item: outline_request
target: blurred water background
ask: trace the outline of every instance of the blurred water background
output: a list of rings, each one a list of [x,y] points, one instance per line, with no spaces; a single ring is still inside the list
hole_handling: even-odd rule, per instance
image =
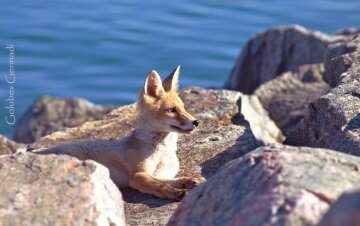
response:
[[[15,45],[15,59],[16,81],[14,85],[15,93],[15,110],[17,119],[34,100],[43,94],[65,97],[82,97],[99,104],[123,105],[134,101],[146,75],[150,69],[157,69],[163,78],[179,63],[182,67],[180,86],[220,87],[227,77],[242,46],[252,34],[277,25],[299,24],[308,28],[331,33],[341,28],[360,25],[360,0],[304,0],[300,1],[282,0],[207,0],[193,1],[189,0],[171,1],[106,0],[102,1],[88,0],[64,1],[19,1],[3,0],[0,9],[0,134],[10,135],[15,127],[5,123],[4,116],[8,114],[5,108],[8,104],[5,100],[9,95],[9,86],[6,82],[4,75],[8,69],[9,54],[5,47],[8,42]]]

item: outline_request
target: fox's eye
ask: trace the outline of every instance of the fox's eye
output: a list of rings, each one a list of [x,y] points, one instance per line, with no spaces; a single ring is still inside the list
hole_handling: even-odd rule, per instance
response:
[[[176,113],[177,112],[176,108],[168,108],[170,109],[166,109],[166,112],[172,113]]]

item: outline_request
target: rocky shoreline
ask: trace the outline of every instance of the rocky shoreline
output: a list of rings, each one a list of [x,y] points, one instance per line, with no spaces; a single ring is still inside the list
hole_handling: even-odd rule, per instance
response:
[[[135,105],[116,107],[95,105],[84,99],[43,97],[33,103],[19,121],[14,134],[14,142],[0,136],[0,221],[7,225],[123,225],[311,225],[359,225],[360,213],[356,200],[360,199],[360,35],[359,30],[346,30],[330,35],[308,30],[299,26],[273,28],[254,35],[244,47],[223,89],[214,90],[192,87],[181,90],[181,96],[189,112],[202,122],[194,134],[179,136],[178,153],[181,166],[180,175],[205,177],[207,182],[191,191],[180,203],[163,200],[129,189],[119,190],[110,179],[107,168],[93,161],[81,161],[69,156],[39,155],[26,152],[59,144],[90,139],[112,140],[128,134],[131,130],[135,119]]]

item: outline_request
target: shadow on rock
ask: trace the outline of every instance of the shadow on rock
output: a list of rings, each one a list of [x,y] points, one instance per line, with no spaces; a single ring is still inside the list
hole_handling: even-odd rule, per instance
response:
[[[240,157],[248,153],[249,151],[243,149],[244,145],[249,141],[249,136],[253,136],[250,128],[247,126],[244,133],[237,139],[234,145],[220,152],[215,156],[214,157],[203,162],[201,165],[202,168],[201,171],[202,176],[208,179],[222,166],[229,162],[230,161]],[[260,146],[263,144],[261,141],[255,140],[257,141],[253,140],[255,141],[253,145],[256,146]],[[233,120],[239,120],[239,118],[235,119]],[[245,121],[244,119],[245,123],[248,123]]]
[[[151,208],[159,207],[173,202],[174,201],[163,199],[158,198],[152,195],[140,192],[131,188],[122,188],[124,189],[120,189],[123,195],[123,199],[126,203],[139,204],[143,204]]]

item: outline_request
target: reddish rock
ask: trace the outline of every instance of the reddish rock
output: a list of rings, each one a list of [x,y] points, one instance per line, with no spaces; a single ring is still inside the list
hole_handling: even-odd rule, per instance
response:
[[[0,222],[1,226],[22,225],[95,225],[100,226],[113,225],[124,226],[125,222],[123,202],[121,194],[118,189],[110,179],[108,170],[104,167],[92,161],[87,161],[83,162],[68,156],[58,156],[52,155],[44,156],[32,154],[24,154],[22,155],[7,155],[0,156]]]
[[[329,148],[359,156],[360,156],[360,62],[360,34],[353,36],[347,36],[340,41],[329,46],[326,57],[324,78],[331,86],[335,87],[327,94],[319,98],[310,104],[305,115],[298,128],[291,133],[285,142],[287,144],[293,145]]]
[[[287,137],[293,130],[297,128],[307,109],[307,105],[328,92],[330,89],[329,85],[322,80],[322,76],[324,71],[324,66],[321,62],[320,64],[312,64],[299,66],[299,68],[293,72],[286,72],[275,78],[261,85],[255,90],[254,94],[258,96],[264,108],[268,111],[269,115]]]
[[[303,147],[275,146],[267,146],[258,148],[241,158],[232,161],[223,167],[210,179],[204,184],[196,188],[182,200],[181,204],[175,212],[168,223],[169,226],[214,225],[240,225],[244,226],[261,225],[316,225],[332,203],[345,191],[360,187],[360,159],[349,155],[329,150]]]
[[[251,94],[260,85],[288,71],[293,72],[297,70],[299,66],[306,64],[314,64],[323,62],[325,51],[327,47],[334,39],[332,37],[319,32],[307,30],[299,26],[289,26],[287,27],[277,27],[257,34],[248,41],[237,60],[225,85],[225,89],[237,90],[246,94]]]
[[[333,204],[328,212],[324,216],[318,225],[319,226],[360,226],[360,190],[356,190],[358,191],[348,192],[340,196],[340,198]]]

